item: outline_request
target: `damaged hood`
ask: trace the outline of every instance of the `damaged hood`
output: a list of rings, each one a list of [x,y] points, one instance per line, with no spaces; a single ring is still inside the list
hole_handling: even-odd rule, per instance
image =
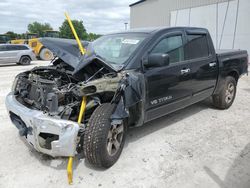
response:
[[[54,55],[58,57],[68,64],[74,68],[74,74],[75,74],[90,63],[95,60],[99,60],[97,62],[101,64],[110,70],[116,72],[116,69],[114,68],[110,65],[106,63],[99,57],[93,52],[91,52],[85,55],[81,55],[78,45],[76,41],[72,39],[49,38],[42,38],[40,39],[39,39],[42,44],[51,51],[52,51]],[[85,49],[89,44],[89,42],[85,41],[81,41],[82,44]]]
[[[71,39],[67,39],[51,38],[43,38],[39,39],[42,44],[51,51],[52,51],[54,55],[55,55],[74,68],[76,68],[78,65],[81,59],[81,55],[82,56],[80,52],[76,41]],[[89,43],[85,41],[81,41],[83,46],[86,47]]]

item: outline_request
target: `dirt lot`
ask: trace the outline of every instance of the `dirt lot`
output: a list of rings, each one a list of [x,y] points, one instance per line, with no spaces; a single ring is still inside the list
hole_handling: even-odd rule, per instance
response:
[[[36,65],[48,64],[44,62],[33,62],[33,65],[27,66],[0,66],[0,184],[0,188],[21,188],[25,187],[29,188],[50,187],[124,187],[134,188],[149,187],[151,188],[158,187],[205,188],[218,187],[222,188],[229,187],[235,188],[250,187],[250,77],[244,76],[239,83],[237,97],[233,106],[228,111],[222,111],[214,109],[209,105],[209,101],[202,102],[170,115],[152,122],[142,127],[130,130],[124,150],[119,160],[114,166],[107,170],[98,169],[94,168],[83,159],[76,161],[74,169],[74,182],[73,186],[68,186],[67,181],[66,170],[67,160],[63,158],[58,158],[54,159],[39,153],[27,146],[23,140],[19,137],[16,129],[9,120],[5,107],[4,102],[6,94],[10,91],[11,85],[15,75],[20,72],[31,68]]]

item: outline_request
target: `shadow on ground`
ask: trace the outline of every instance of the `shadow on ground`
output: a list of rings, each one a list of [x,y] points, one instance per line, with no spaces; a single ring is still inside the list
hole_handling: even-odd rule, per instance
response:
[[[13,63],[15,64],[10,64],[12,63],[8,64],[0,64],[0,68],[3,67],[12,67],[17,66],[15,67],[25,66],[29,66],[34,64],[26,65],[20,65]]]
[[[213,179],[213,181],[217,183],[220,188],[249,188],[250,186],[250,143],[245,146],[245,147],[241,152],[239,156],[234,160],[233,164],[228,171],[226,175],[224,180],[220,179],[220,177],[214,173],[211,169],[205,166],[204,169],[209,176]]]
[[[211,100],[209,99],[207,100],[206,100],[188,107],[157,119],[146,124],[142,126],[129,129],[127,139],[127,143],[126,141],[125,147],[129,145],[130,142],[133,142],[137,140],[155,132],[166,127],[179,122],[180,121],[184,120],[189,117],[200,112],[200,111],[204,110],[208,108],[214,108],[211,104]]]
[[[159,130],[183,120],[188,117],[208,108],[214,108],[211,106],[211,102],[210,100],[206,100],[196,104],[163,117],[148,123],[140,127],[137,127],[129,129],[128,132],[124,148],[129,147],[129,143],[137,141],[137,140],[147,136]],[[22,141],[30,148],[30,155],[33,157],[37,158],[40,162],[42,164],[58,170],[65,170],[67,166],[67,158],[54,158],[44,154],[38,152],[29,146],[25,140]],[[76,169],[80,163],[81,164],[84,161],[84,165],[88,168],[93,169],[99,171],[105,171],[105,169],[103,169],[97,168],[88,163],[86,160],[83,160],[83,154],[80,154],[75,157],[74,164],[73,168]],[[51,164],[54,163],[56,164]]]

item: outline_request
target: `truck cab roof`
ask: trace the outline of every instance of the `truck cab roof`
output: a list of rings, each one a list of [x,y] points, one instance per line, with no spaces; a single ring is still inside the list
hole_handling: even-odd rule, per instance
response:
[[[147,28],[141,28],[131,29],[126,31],[110,33],[111,34],[118,34],[122,33],[120,34],[129,33],[139,33],[154,34],[159,33],[163,31],[165,32],[169,30],[170,31],[178,31],[182,30],[191,31],[195,31],[201,33],[207,33],[208,31],[208,30],[204,28],[194,27],[149,27]]]

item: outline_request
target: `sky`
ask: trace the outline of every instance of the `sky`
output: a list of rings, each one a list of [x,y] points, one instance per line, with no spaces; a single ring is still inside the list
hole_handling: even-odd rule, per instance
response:
[[[99,34],[106,34],[106,33],[124,30],[125,26],[124,25],[125,22],[129,22],[129,12],[130,14],[129,4],[136,2],[138,0],[43,0],[39,1],[31,0],[0,0],[0,34],[9,31],[13,31],[17,33],[23,33],[27,31],[27,25],[32,22],[37,21],[43,23],[48,23],[52,26],[54,30],[58,30],[65,18],[64,13],[66,10],[69,14],[71,19],[82,20],[87,31]]]

